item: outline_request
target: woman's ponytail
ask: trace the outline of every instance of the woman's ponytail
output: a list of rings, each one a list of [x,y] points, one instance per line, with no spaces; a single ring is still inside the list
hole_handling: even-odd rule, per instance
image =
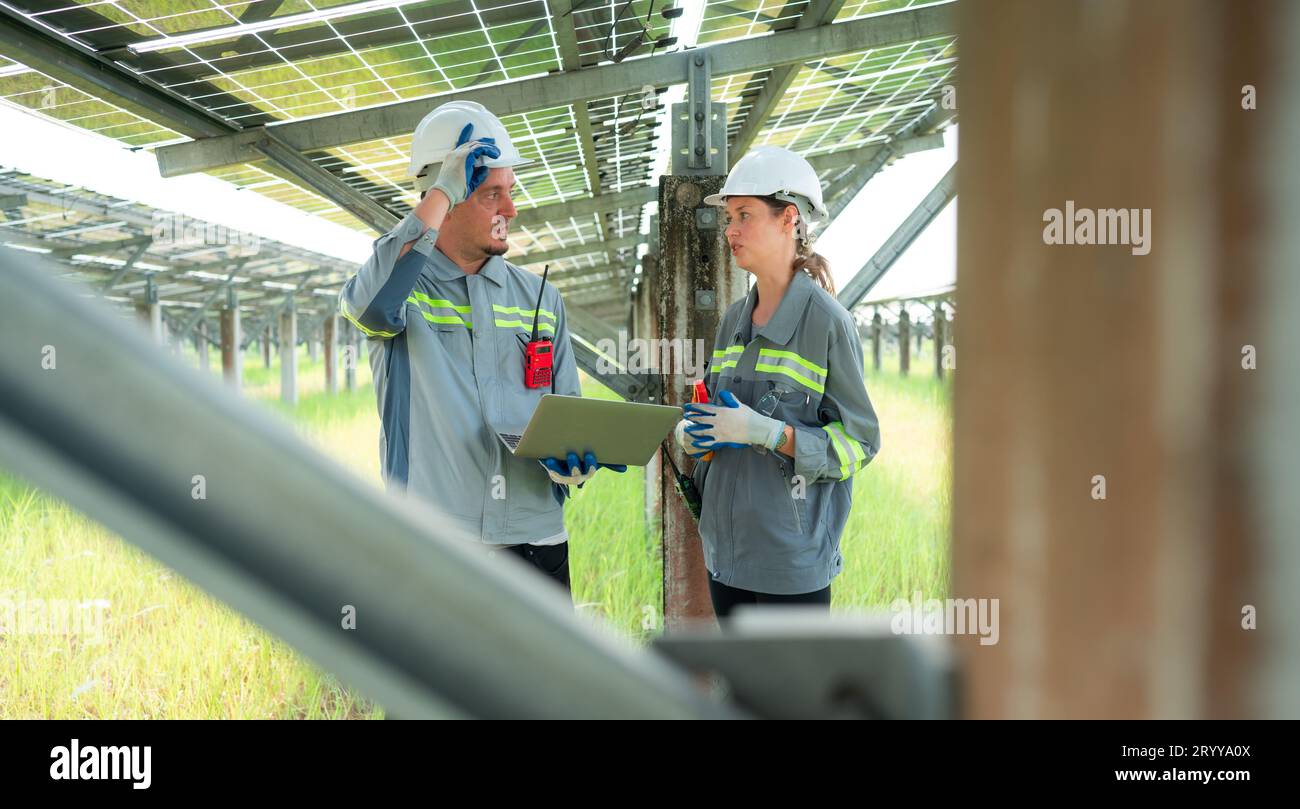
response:
[[[828,259],[813,251],[811,241],[805,237],[798,240],[796,248],[796,258],[794,264],[795,272],[801,271],[806,273],[824,289],[833,296],[835,295],[835,287]]]

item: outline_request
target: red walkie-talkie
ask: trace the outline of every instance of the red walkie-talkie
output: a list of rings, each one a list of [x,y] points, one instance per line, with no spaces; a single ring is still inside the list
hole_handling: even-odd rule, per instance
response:
[[[553,343],[550,338],[539,338],[538,329],[538,320],[542,296],[549,267],[548,263],[544,269],[541,285],[534,313],[534,320],[531,340],[526,344],[525,354],[524,383],[527,388],[538,388],[550,386],[552,379]]]

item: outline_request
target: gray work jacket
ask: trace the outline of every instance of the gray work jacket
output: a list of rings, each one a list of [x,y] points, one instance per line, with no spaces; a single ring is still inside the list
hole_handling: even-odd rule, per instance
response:
[[[370,338],[370,358],[382,426],[380,445],[381,469],[388,488],[409,493],[435,505],[458,526],[487,545],[554,544],[568,539],[563,520],[562,495],[537,460],[513,457],[501,444],[496,431],[515,432],[527,424],[543,393],[582,394],[559,290],[547,283],[539,311],[539,333],[554,340],[552,386],[532,390],[523,384],[524,342],[530,335],[541,278],[494,255],[474,274],[467,274],[435,246],[437,235],[411,213],[391,231],[375,241],[373,254],[340,291],[340,312]],[[410,251],[398,260],[401,245],[418,238]]]
[[[880,450],[880,430],[864,384],[862,350],[855,323],[849,312],[805,273],[797,272],[771,320],[762,327],[751,326],[751,316],[757,300],[757,287],[727,309],[717,335],[706,382],[711,402],[717,403],[719,391],[730,390],[741,402],[794,427],[795,458],[753,447],[717,449],[710,461],[697,463],[693,477],[704,498],[700,528],[706,564],[711,576],[722,584],[763,593],[792,594],[822,590],[843,568],[839,542],[851,508],[853,478]]]

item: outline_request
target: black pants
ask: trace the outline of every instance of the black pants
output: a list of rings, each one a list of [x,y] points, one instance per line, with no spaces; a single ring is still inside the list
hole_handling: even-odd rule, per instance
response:
[[[831,602],[831,585],[817,591],[798,594],[771,594],[756,592],[727,586],[710,577],[709,582],[710,594],[715,613],[720,618],[728,617],[735,607],[745,605],[801,605],[827,610]]]
[[[571,592],[568,561],[568,546],[567,541],[557,545],[539,546],[525,544],[509,546],[504,549],[513,553],[536,568],[542,573],[563,587],[566,592]]]

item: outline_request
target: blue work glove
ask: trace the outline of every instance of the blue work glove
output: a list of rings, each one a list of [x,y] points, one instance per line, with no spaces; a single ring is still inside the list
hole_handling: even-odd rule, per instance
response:
[[[599,464],[593,452],[586,452],[581,462],[575,452],[568,452],[567,459],[549,458],[542,460],[542,464],[547,470],[548,474],[553,482],[562,486],[575,485],[580,486],[593,477],[599,468],[608,468],[620,473],[626,471],[626,465]]]
[[[677,443],[688,456],[694,458],[700,458],[712,451],[710,448],[700,445],[697,441],[703,441],[707,443],[707,439],[701,439],[695,434],[701,430],[705,430],[709,428],[697,425],[685,417],[678,422],[674,431],[674,437]]]
[[[501,155],[493,137],[470,141],[473,124],[468,122],[461,131],[455,148],[447,154],[442,163],[437,177],[431,187],[440,190],[446,195],[450,203],[449,209],[466,200],[487,177],[490,169],[480,163],[484,157],[496,158]]]
[[[724,390],[719,395],[722,404],[691,403],[684,406],[687,419],[699,426],[686,427],[684,431],[692,435],[696,447],[708,449],[761,446],[772,450],[784,431],[784,422],[761,415],[748,406],[738,401],[730,391]]]

